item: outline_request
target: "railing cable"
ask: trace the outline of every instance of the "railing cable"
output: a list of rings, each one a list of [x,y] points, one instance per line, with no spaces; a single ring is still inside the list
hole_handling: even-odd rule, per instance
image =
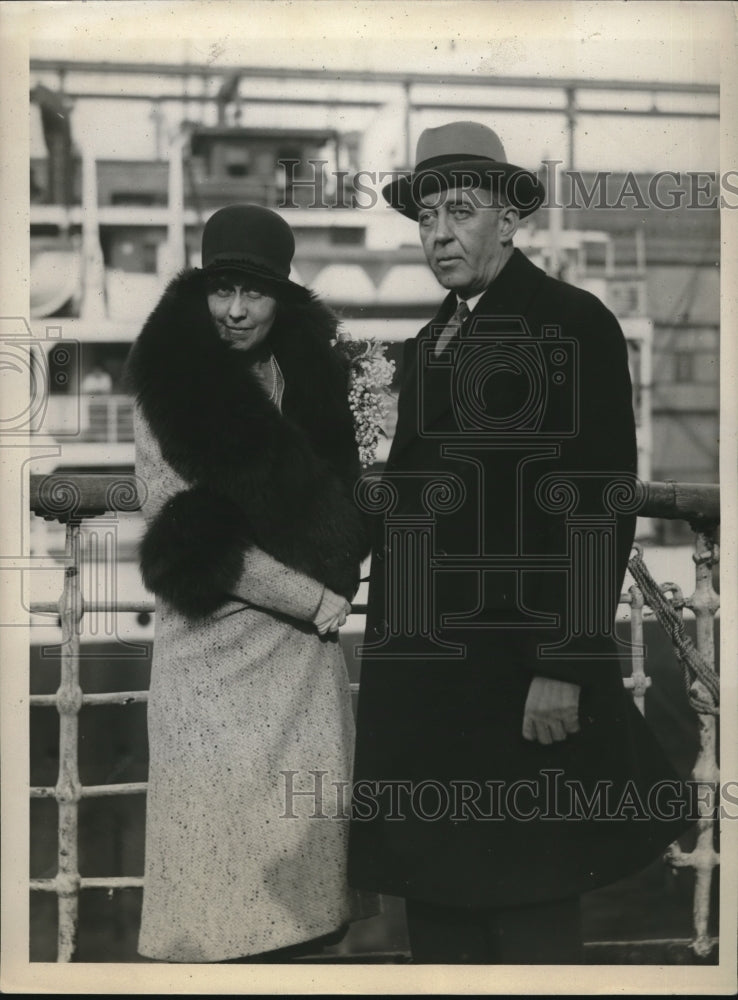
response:
[[[695,711],[701,714],[719,715],[720,688],[719,677],[697,649],[685,630],[683,621],[672,603],[668,601],[663,592],[650,573],[643,561],[641,546],[635,545],[635,553],[629,561],[628,568],[660,624],[670,637],[674,649],[683,667],[688,700]],[[702,698],[694,692],[694,680],[699,680],[714,700]]]

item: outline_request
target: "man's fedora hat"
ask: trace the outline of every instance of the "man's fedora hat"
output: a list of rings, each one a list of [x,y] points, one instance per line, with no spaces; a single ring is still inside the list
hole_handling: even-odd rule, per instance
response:
[[[501,192],[518,210],[521,217],[529,215],[541,205],[545,195],[544,186],[533,173],[508,162],[502,143],[493,130],[479,123],[468,121],[461,121],[424,130],[419,137],[416,154],[416,165],[412,173],[401,176],[383,188],[383,195],[390,205],[402,214],[414,220],[418,220],[418,202],[420,198],[453,187],[468,188],[476,186]]]
[[[282,292],[294,297],[308,297],[307,289],[288,279],[295,250],[294,234],[287,222],[275,212],[262,206],[250,204],[233,204],[217,210],[206,222],[202,238],[202,268],[209,273],[221,270],[238,270],[252,278],[256,284],[277,297]]]

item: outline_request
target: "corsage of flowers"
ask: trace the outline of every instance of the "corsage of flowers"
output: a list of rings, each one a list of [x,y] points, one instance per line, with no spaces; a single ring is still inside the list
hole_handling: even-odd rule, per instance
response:
[[[374,339],[356,340],[344,331],[338,331],[335,347],[349,369],[349,402],[354,421],[355,436],[358,445],[361,464],[365,468],[374,462],[380,435],[385,434],[383,423],[388,411],[389,388],[394,374],[395,363],[385,358],[386,346]]]

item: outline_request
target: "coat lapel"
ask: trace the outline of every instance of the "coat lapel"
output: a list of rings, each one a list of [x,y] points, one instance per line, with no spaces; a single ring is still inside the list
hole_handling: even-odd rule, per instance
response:
[[[456,298],[455,294],[449,293],[432,320],[422,328],[414,339],[406,343],[403,364],[403,374],[400,389],[400,403],[398,411],[398,420],[387,465],[392,465],[396,456],[411,442],[418,436],[419,368],[421,360],[422,344],[427,343],[432,339],[434,330],[451,316],[455,308]]]
[[[422,346],[434,340],[439,326],[443,326],[455,309],[456,297],[454,293],[449,293],[435,316],[406,347],[397,427],[387,464],[388,468],[395,464],[399,455],[421,436],[421,403],[423,427],[429,427],[437,421],[450,409],[452,401],[448,390],[449,379],[423,362],[429,348]],[[546,276],[545,272],[530,262],[521,251],[515,249],[504,269],[486,291],[472,312],[461,333],[462,338],[476,320],[483,328],[486,321],[504,317],[517,322],[528,313],[530,306]]]

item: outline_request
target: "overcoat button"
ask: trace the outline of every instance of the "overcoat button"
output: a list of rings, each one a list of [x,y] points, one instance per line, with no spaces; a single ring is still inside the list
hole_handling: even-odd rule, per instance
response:
[[[374,626],[374,630],[375,634],[379,636],[383,635],[387,632],[388,624],[386,620],[382,619]]]

